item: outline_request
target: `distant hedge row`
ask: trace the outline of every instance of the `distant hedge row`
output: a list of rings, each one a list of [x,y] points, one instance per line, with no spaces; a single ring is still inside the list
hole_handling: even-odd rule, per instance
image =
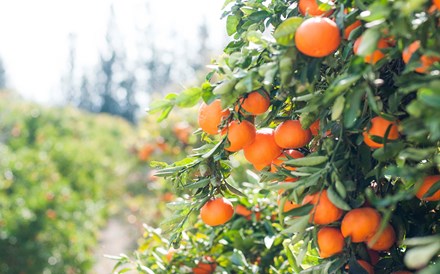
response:
[[[97,233],[105,221],[110,200],[115,197],[123,185],[123,179],[129,170],[132,162],[126,144],[121,143],[135,135],[133,129],[122,120],[106,116],[91,116],[69,108],[46,108],[16,100],[10,95],[0,93],[0,273],[86,273],[93,265],[93,249],[97,243]]]

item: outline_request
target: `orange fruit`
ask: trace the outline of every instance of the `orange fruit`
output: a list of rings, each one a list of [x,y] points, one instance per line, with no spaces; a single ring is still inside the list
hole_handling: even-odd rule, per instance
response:
[[[281,153],[281,149],[276,143],[274,137],[274,130],[269,128],[264,128],[256,131],[256,135],[254,141],[243,149],[245,158],[251,163],[258,166],[265,165],[270,165],[273,160],[278,157]]]
[[[300,207],[301,206],[297,204],[292,201],[286,200],[283,207],[283,212],[287,212],[293,209]],[[281,195],[279,195],[277,201],[278,206],[280,206],[281,202]],[[284,192],[283,189],[282,192]]]
[[[437,8],[438,9],[440,10],[440,0],[434,0],[432,1],[433,3]]]
[[[334,11],[327,11],[319,9],[319,7],[318,0],[299,0],[298,3],[298,8],[300,12],[303,16],[307,15],[312,16],[318,16],[322,15],[326,13],[329,15]]]
[[[351,242],[357,243],[366,241],[372,237],[377,231],[379,227],[381,220],[381,216],[375,209],[368,207],[361,208],[353,209],[346,214],[343,219],[341,223],[341,231],[344,237],[351,237]]]
[[[188,143],[191,132],[191,128],[189,124],[186,122],[181,122],[179,123],[178,123],[173,126],[173,132],[176,136],[178,140],[185,144],[187,144]]]
[[[204,132],[214,135],[219,133],[219,127],[223,119],[225,119],[229,116],[230,112],[228,109],[222,109],[221,102],[218,98],[208,105],[203,102],[200,107],[198,113],[198,121],[199,125]]]
[[[251,215],[252,213],[252,211],[248,209],[244,206],[240,204],[235,207],[235,213],[242,216],[247,217]]]
[[[274,137],[276,144],[282,148],[298,148],[303,147],[309,143],[312,137],[310,129],[303,129],[299,120],[288,120],[283,122],[277,126],[274,132]]]
[[[196,267],[192,268],[193,274],[209,274],[214,273],[215,269],[216,269],[217,265],[213,259],[210,257],[208,256],[204,258],[206,259],[204,260],[207,262],[199,261]]]
[[[374,274],[374,269],[372,265],[371,265],[367,262],[363,260],[357,260],[357,261],[361,266],[362,267],[370,274]]]
[[[234,213],[234,209],[231,202],[227,198],[221,197],[210,200],[204,204],[200,211],[200,215],[203,222],[208,225],[212,226],[216,226],[221,225],[229,221],[232,217]]]
[[[334,222],[338,220],[342,216],[343,212],[340,208],[336,207],[329,199],[327,194],[327,190],[324,190],[320,193],[316,193],[312,195],[307,195],[304,199],[302,204],[311,203],[315,205],[310,214],[310,221],[315,224],[322,225],[326,225]]]
[[[320,122],[320,120],[317,120],[311,124],[309,128],[311,132],[312,135],[315,136],[319,134]]]
[[[381,50],[389,47],[389,44],[388,44],[386,39],[382,38],[383,39],[379,39],[376,48],[376,50],[372,53],[364,57],[364,62],[367,63],[374,64],[385,57],[385,55]],[[353,48],[354,53],[357,54],[358,52],[359,47],[362,41],[362,36],[355,41]]]
[[[396,237],[394,229],[389,223],[387,226],[380,235],[376,242],[373,243],[372,239],[373,241],[374,236],[367,240],[368,247],[373,250],[380,251],[384,251],[389,250],[396,240]]]
[[[322,227],[317,234],[317,242],[319,250],[320,257],[327,258],[342,252],[345,244],[343,236],[341,232],[338,228],[326,227]]]
[[[436,182],[440,181],[440,175],[432,175],[434,176],[429,176],[424,179],[424,181],[421,186],[418,190],[415,196],[421,200],[428,201],[439,201],[440,199],[440,190],[438,190],[432,195],[426,198],[422,198],[425,194]]]
[[[356,21],[350,25],[345,28],[344,33],[344,39],[347,39],[348,40],[350,34],[353,30],[362,25],[360,20],[358,20]]]
[[[230,122],[227,129],[227,138],[230,144],[229,147],[226,147],[225,150],[235,152],[240,150],[254,141],[256,133],[256,128],[251,122],[244,120],[241,122],[233,120],[235,121]]]
[[[295,36],[295,43],[298,50],[308,56],[320,58],[332,54],[339,47],[341,40],[340,32],[335,22],[327,18],[313,17],[303,21],[297,29]]]
[[[265,113],[268,109],[270,105],[270,99],[269,95],[266,91],[262,90],[257,90],[259,91],[254,91],[250,93],[245,97],[239,100],[239,104],[242,110],[244,110],[246,114],[255,115],[259,115]]]
[[[147,161],[152,153],[153,153],[155,149],[153,145],[149,144],[145,144],[138,152],[138,156],[139,160],[143,161]]]
[[[436,57],[433,57],[425,55],[421,55],[419,62],[421,63],[421,66],[415,69],[416,72],[421,73],[426,73],[428,72],[431,65],[436,62],[440,61],[440,58]],[[412,43],[407,47],[406,47],[402,53],[402,57],[404,62],[408,64],[412,56],[420,47],[420,41],[416,41]]]
[[[270,165],[266,163],[260,164],[254,164],[256,163],[252,164],[257,171],[260,171],[269,166]]]
[[[372,118],[371,121],[371,127],[363,132],[364,142],[370,147],[375,149],[383,147],[383,144],[375,142],[371,138],[372,135],[382,137],[384,137],[388,127],[391,127],[388,135],[386,140],[395,140],[399,138],[399,134],[398,130],[397,123],[385,119],[379,116]]]

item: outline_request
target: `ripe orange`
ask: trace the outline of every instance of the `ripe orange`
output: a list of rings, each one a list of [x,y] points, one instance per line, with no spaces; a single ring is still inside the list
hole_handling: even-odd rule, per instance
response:
[[[300,12],[304,17],[306,14],[310,16],[318,16],[322,15],[326,13],[329,15],[334,11],[327,11],[319,9],[319,4],[316,2],[319,0],[299,0],[298,3],[298,8]]]
[[[283,212],[287,212],[293,209],[300,207],[301,206],[297,204],[292,201],[286,200],[283,207]],[[279,207],[280,206],[281,200],[281,195],[278,195],[277,203]],[[283,190],[282,190],[281,193],[285,191]]]
[[[139,160],[143,161],[147,161],[152,153],[153,153],[155,149],[153,145],[149,144],[145,144],[138,152],[138,156]]]
[[[260,171],[269,166],[270,165],[266,163],[260,164],[256,164],[254,163],[252,164],[257,171]]]
[[[230,146],[224,149],[233,152],[235,152],[240,150],[254,141],[256,133],[256,128],[251,122],[244,120],[240,123],[239,121],[235,121],[230,122],[227,129],[227,139],[229,140]]]
[[[251,163],[255,165],[270,165],[273,160],[278,157],[281,153],[281,148],[275,143],[274,134],[274,130],[269,128],[264,128],[256,131],[256,135],[254,141],[243,149],[245,158]]]
[[[374,64],[385,57],[385,55],[381,50],[389,47],[389,44],[388,44],[386,39],[382,38],[383,39],[379,39],[376,48],[376,50],[372,53],[364,57],[364,62],[372,64]],[[362,36],[355,41],[353,48],[353,52],[357,55],[359,47],[362,41]]]
[[[377,231],[379,227],[381,221],[381,217],[379,213],[374,209],[369,207],[360,208],[354,209],[348,212],[344,217],[341,223],[341,231],[344,237],[351,237],[351,242],[357,243],[366,241],[374,235]]]
[[[242,216],[247,217],[251,215],[252,213],[252,211],[248,209],[244,206],[240,204],[238,204],[235,208],[235,213]]]
[[[295,36],[295,43],[298,50],[308,56],[320,58],[332,54],[339,47],[341,40],[340,32],[335,22],[327,18],[315,17],[304,20],[302,23],[297,29]]]
[[[321,228],[317,234],[317,240],[319,251],[320,257],[327,258],[342,252],[345,244],[343,236],[341,232],[338,228],[327,227],[323,227],[325,228]]]
[[[221,123],[222,119],[225,119],[230,113],[229,109],[222,110],[221,101],[217,99],[208,105],[203,102],[200,107],[198,113],[198,121],[199,125],[204,132],[214,135],[219,133],[219,128],[218,128]]]
[[[363,260],[357,260],[358,263],[370,274],[374,274],[374,269],[372,265],[371,265],[367,262]]]
[[[244,206],[240,204],[235,207],[235,213],[244,217],[248,220],[251,220],[252,218],[252,213],[254,212],[248,209]],[[255,211],[255,217],[257,221],[260,221],[261,219],[261,213],[258,208]]]
[[[204,204],[200,211],[200,215],[203,222],[208,225],[212,226],[216,226],[221,225],[229,221],[232,217],[234,213],[234,210],[231,202],[225,198],[221,197],[210,200]]]
[[[363,134],[365,144],[372,148],[379,148],[383,147],[383,144],[375,142],[371,138],[372,135],[382,137],[384,137],[388,127],[391,127],[389,133],[387,137],[388,140],[395,140],[399,138],[399,134],[397,124],[396,122],[389,121],[379,116],[372,118],[371,121],[371,125],[370,129],[364,131]]]
[[[276,144],[282,148],[298,148],[303,147],[309,143],[312,137],[310,129],[303,129],[299,120],[288,120],[283,122],[277,126],[274,132],[274,136]]]
[[[394,229],[389,223],[388,225],[383,231],[375,243],[372,241],[374,237],[373,235],[367,242],[369,248],[373,250],[380,251],[384,251],[389,250],[396,240],[396,237]]]
[[[344,33],[344,39],[348,39],[351,32],[358,27],[362,25],[360,20],[358,20],[356,21],[350,25],[345,28]]]
[[[426,73],[428,72],[431,65],[436,62],[440,61],[440,58],[436,57],[433,57],[425,55],[421,55],[420,60],[421,66],[416,68],[415,71],[419,73]],[[402,53],[402,57],[404,62],[408,64],[412,56],[420,47],[420,41],[416,41],[412,43],[407,47],[406,47]]]
[[[216,269],[217,265],[213,259],[210,257],[209,256],[205,257],[205,259],[206,262],[200,261],[199,262],[196,267],[192,268],[193,274],[209,274],[214,273],[215,269]]]
[[[319,134],[320,122],[320,120],[317,120],[311,124],[309,128],[311,132],[312,135],[315,136]]]
[[[440,175],[432,175],[434,176],[429,176],[425,178],[423,183],[416,193],[416,197],[420,199],[420,200],[429,201],[439,201],[440,199],[440,190],[438,190],[432,195],[426,198],[422,198],[425,194],[436,182],[440,181]]]
[[[263,113],[267,111],[270,105],[270,99],[269,95],[266,91],[262,90],[257,90],[259,91],[254,91],[250,93],[245,97],[239,100],[239,104],[246,114],[257,115],[263,114]]]
[[[303,201],[303,204],[312,203],[314,206],[310,214],[310,221],[315,224],[322,225],[326,225],[334,222],[338,220],[342,216],[343,212],[340,208],[336,207],[329,199],[327,194],[327,190],[324,190],[320,193],[314,193],[316,194],[306,196]]]
[[[191,132],[191,126],[186,122],[179,122],[173,126],[173,132],[176,136],[178,140],[185,144],[187,144],[188,143]]]
[[[437,8],[438,9],[440,10],[440,0],[433,0],[433,3]]]

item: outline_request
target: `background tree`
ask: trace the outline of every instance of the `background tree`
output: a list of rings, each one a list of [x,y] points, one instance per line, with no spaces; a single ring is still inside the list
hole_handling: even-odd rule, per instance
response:
[[[440,77],[440,60],[439,3],[435,1],[370,1],[338,1],[330,4],[312,0],[286,1],[227,1],[225,5],[226,28],[232,39],[214,65],[203,84],[166,97],[152,104],[151,113],[160,113],[160,120],[164,119],[174,107],[191,107],[203,100],[198,113],[199,135],[204,144],[187,157],[172,164],[153,162],[153,166],[162,168],[156,175],[165,178],[183,197],[170,204],[174,214],[161,226],[169,237],[161,243],[154,242],[157,234],[148,236],[134,263],[163,273],[207,270],[210,274],[217,270],[233,273],[394,273],[438,273],[440,249],[439,231],[440,169],[439,147],[440,137]],[[176,249],[174,258],[157,262],[157,255],[168,241]],[[250,226],[245,228],[243,216],[248,217],[260,208],[269,213],[275,204],[278,210],[259,219],[255,213]],[[252,166],[244,173],[234,161],[241,156]],[[232,201],[239,216],[230,216]],[[247,174],[247,179],[235,173]],[[130,260],[125,257],[119,264]]]

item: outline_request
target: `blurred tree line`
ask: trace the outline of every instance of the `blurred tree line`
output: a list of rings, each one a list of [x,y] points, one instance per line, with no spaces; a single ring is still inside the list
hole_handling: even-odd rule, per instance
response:
[[[155,30],[151,24],[147,25],[144,29],[139,31],[139,35],[144,40],[140,42],[141,51],[138,60],[134,62],[128,59],[122,36],[118,28],[114,10],[112,6],[105,39],[106,43],[104,51],[100,53],[99,62],[92,73],[83,72],[78,77],[77,72],[75,37],[72,33],[69,39],[70,43],[68,67],[62,79],[62,87],[66,102],[93,113],[107,113],[120,116],[134,124],[143,110],[140,105],[141,99],[149,98],[152,93],[159,93],[164,94],[166,87],[188,81],[185,79],[197,79],[197,74],[209,60],[209,51],[207,43],[208,37],[208,27],[205,21],[199,25],[198,36],[198,41],[192,41],[191,45],[185,44],[178,46],[183,48],[184,55],[163,48],[157,42],[154,35]],[[151,12],[147,5],[147,14]]]

